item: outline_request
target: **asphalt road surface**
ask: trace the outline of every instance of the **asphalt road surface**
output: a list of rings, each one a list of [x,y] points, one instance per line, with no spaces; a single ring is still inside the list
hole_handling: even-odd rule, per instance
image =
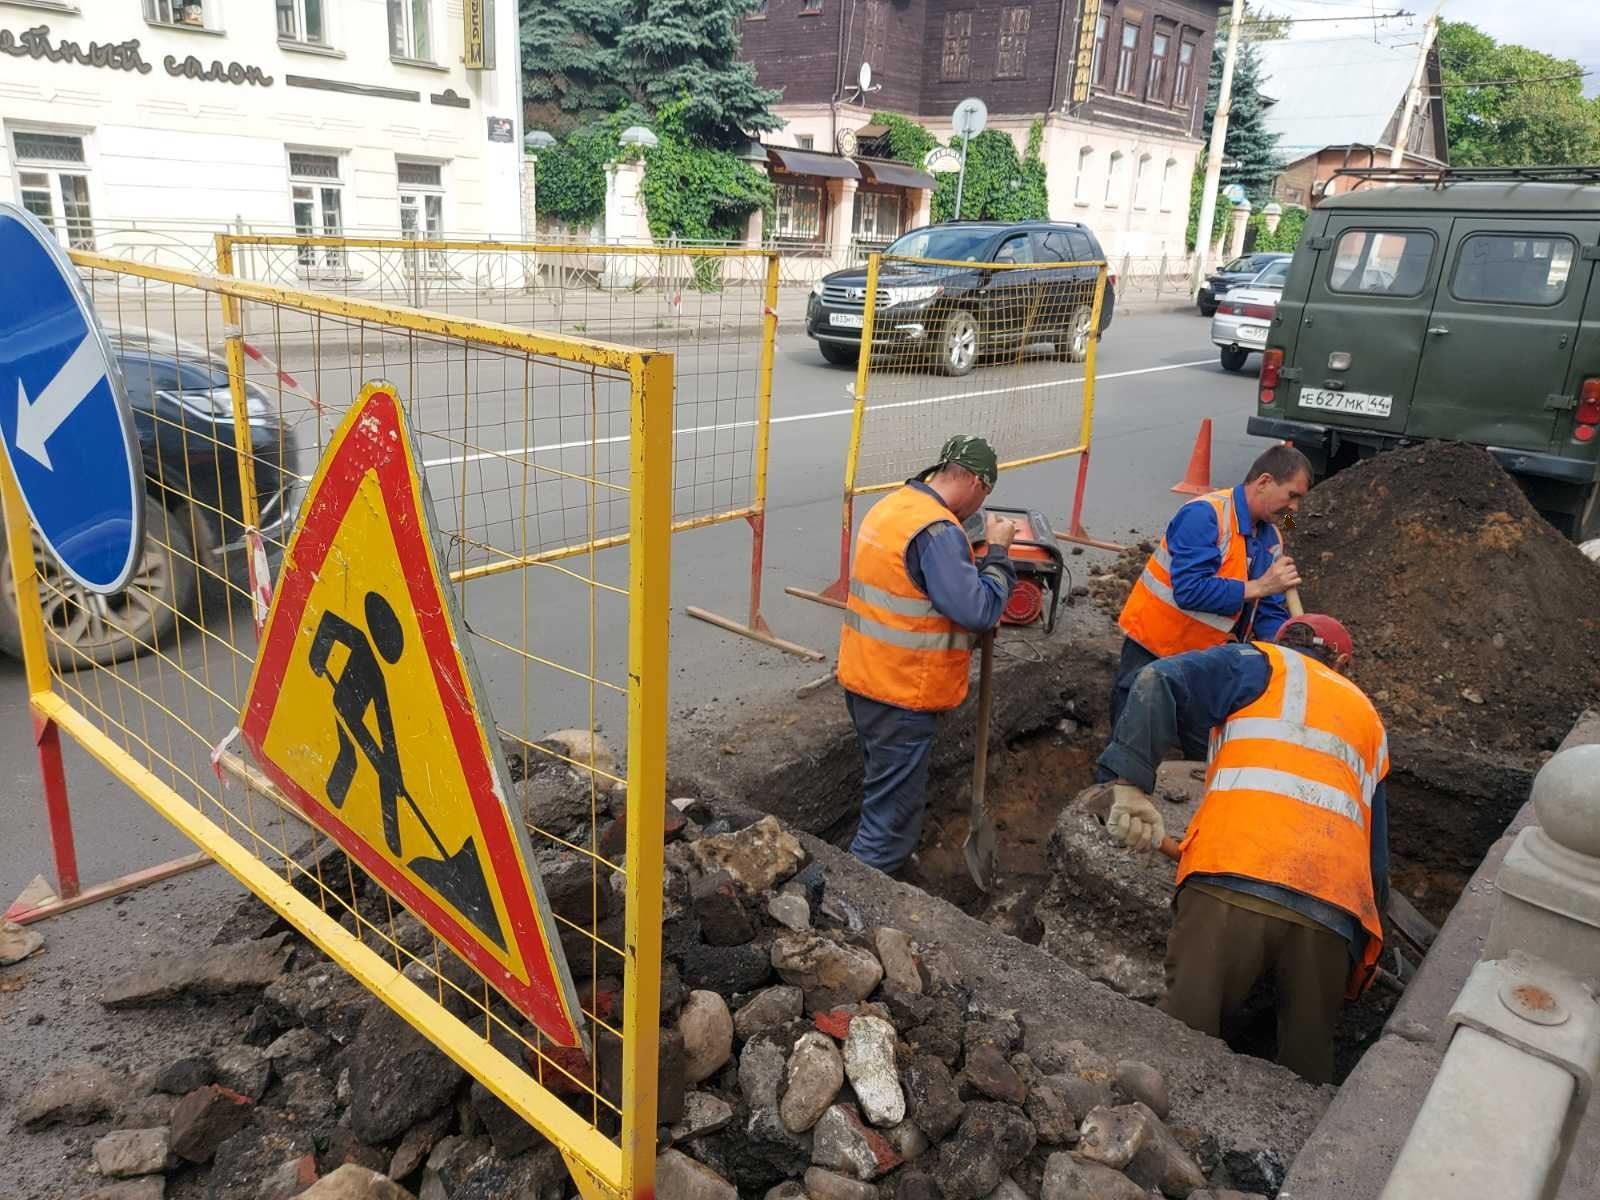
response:
[[[444,356],[404,363],[392,349],[320,373],[324,399],[339,409],[365,378],[389,375],[412,404],[441,530],[451,536],[451,567],[487,562],[508,550],[543,549],[624,527],[627,497],[617,492],[591,508],[565,470],[620,483],[628,449],[623,388],[576,374],[525,381],[501,365]],[[1180,499],[1168,490],[1183,474],[1202,418],[1214,421],[1213,481],[1235,482],[1264,443],[1243,432],[1254,403],[1255,363],[1239,376],[1221,370],[1204,321],[1193,312],[1120,315],[1103,342],[1085,523],[1100,539],[1125,540],[1158,531]],[[837,638],[837,611],[784,595],[785,585],[819,588],[838,573],[841,492],[854,372],[825,364],[804,334],[782,332],[775,362],[764,611],[776,634],[832,654]],[[477,634],[473,647],[498,722],[529,734],[586,723],[591,699],[602,727],[622,736],[620,698],[495,647],[500,640],[581,672],[622,681],[626,646],[623,598],[555,573],[514,571],[477,581],[466,588],[465,615]],[[671,713],[735,717],[742,703],[819,677],[826,669],[684,616],[688,603],[742,619],[748,598],[750,533],[743,521],[682,532],[672,539]],[[752,447],[753,361],[723,345],[679,344],[678,467],[674,512],[683,519],[741,503]],[[68,747],[68,774],[82,875],[86,884],[163,861],[193,847],[93,763]],[[0,660],[0,902],[7,902],[33,875],[52,871],[21,666]],[[1040,510],[1063,528],[1078,467],[1068,460],[1008,471],[993,494],[994,504]],[[1081,367],[1040,358],[1010,372],[1009,382],[1049,389],[1082,374]],[[929,376],[917,410],[933,436],[986,430],[941,427],[939,398],[957,391],[956,382]],[[332,421],[301,413],[302,469],[308,474]],[[596,578],[625,585],[625,554],[611,551],[593,563]],[[531,445],[547,470],[530,484],[514,457]],[[205,639],[191,635],[178,653],[191,665],[207,654]],[[523,386],[539,390],[538,421],[523,419]],[[998,369],[981,367],[959,390],[985,387]],[[283,365],[304,373],[306,365],[290,346]],[[1092,562],[1093,553],[1067,560],[1076,573]],[[474,499],[466,509],[458,503],[463,481]],[[232,678],[218,690],[233,696],[243,681]],[[469,416],[459,403],[470,392],[478,401]],[[584,558],[567,565],[587,572]]]

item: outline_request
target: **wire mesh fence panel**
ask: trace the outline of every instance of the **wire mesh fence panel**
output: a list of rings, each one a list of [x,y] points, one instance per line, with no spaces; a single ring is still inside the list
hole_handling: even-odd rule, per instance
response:
[[[846,287],[828,286],[820,299],[839,329],[837,346],[850,348],[852,309],[857,312],[870,349],[858,361],[858,418],[847,489],[855,495],[894,487],[936,459],[941,443],[956,431],[984,436],[995,446],[1004,468],[1080,453],[1089,438],[1088,365],[1102,313],[1105,264],[1094,262],[1031,263],[1032,248],[1025,233],[1013,253],[1026,258],[1013,263],[979,265],[931,259],[874,258],[871,283],[857,296]]]
[[[89,596],[42,552],[10,556],[33,706],[559,1146],[574,1168],[617,1195],[650,1190],[654,1158],[671,446],[671,355],[78,253],[73,255],[125,378],[144,458],[148,534],[134,582],[120,596]],[[561,1046],[454,944],[403,906],[390,876],[348,849],[334,823],[293,797],[238,739],[271,596],[311,576],[307,531],[324,503],[301,504],[352,411],[385,380],[415,441],[416,526],[431,536],[425,567],[455,612],[473,717],[494,718],[481,740],[489,776],[510,782],[507,804],[550,905],[549,941],[558,943],[575,982],[582,1047]],[[397,842],[417,836],[428,805],[470,803],[439,781],[433,763],[462,765],[472,750],[411,736],[431,704],[463,703],[400,681],[436,678],[439,663],[409,636],[390,653],[371,620],[374,675],[394,718],[383,761],[427,784],[391,798]],[[420,595],[416,560],[390,568],[339,540],[357,517],[368,522],[379,557],[401,544],[405,490],[360,477],[360,498],[326,552],[386,580],[406,631],[438,624],[437,614],[410,613],[403,598]],[[352,728],[335,695],[359,648],[352,640],[345,657],[297,665],[311,709],[303,751],[327,777],[328,803],[337,808],[334,754]],[[8,472],[4,504],[10,546],[29,545],[28,521]],[[382,788],[383,766],[358,735],[364,758],[350,757],[357,788]]]

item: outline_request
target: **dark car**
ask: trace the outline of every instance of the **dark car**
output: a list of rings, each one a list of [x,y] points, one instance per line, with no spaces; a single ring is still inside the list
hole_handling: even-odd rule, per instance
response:
[[[912,230],[887,247],[879,270],[873,351],[908,352],[947,375],[967,375],[984,355],[1037,342],[1052,342],[1059,355],[1080,362],[1087,352],[1097,267],[1065,265],[1104,260],[1101,246],[1088,227],[1071,222],[947,222]],[[835,271],[814,285],[807,309],[806,328],[828,363],[852,364],[859,353],[866,295],[865,267]],[[1099,325],[1101,333],[1110,326],[1114,305],[1115,276],[1108,276]],[[1004,264],[1035,264],[1031,270],[993,269]],[[961,265],[935,266],[906,259],[928,259]]]
[[[90,660],[107,665],[165,643],[181,614],[193,615],[198,608],[203,577],[243,582],[245,531],[227,364],[207,352],[168,340],[112,334],[111,342],[125,381],[141,448],[146,479],[146,538],[144,555],[127,590],[112,596],[90,595],[68,576],[36,540],[34,550],[47,632]],[[246,398],[261,532],[266,539],[281,537],[292,520],[298,481],[291,472],[297,446],[267,393],[247,381]],[[9,546],[0,541],[0,650],[20,657],[21,645]]]
[[[1240,286],[1250,281],[1272,263],[1290,259],[1292,254],[1279,252],[1262,252],[1243,255],[1232,260],[1215,272],[1209,275],[1199,290],[1197,298],[1199,313],[1209,318],[1215,314],[1219,301],[1231,288]]]

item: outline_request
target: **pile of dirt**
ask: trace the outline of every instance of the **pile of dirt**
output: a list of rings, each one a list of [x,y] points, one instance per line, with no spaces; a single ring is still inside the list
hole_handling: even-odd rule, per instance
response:
[[[1313,488],[1287,541],[1306,581],[1301,590],[1306,608],[1334,613],[1351,629],[1357,652],[1356,677],[1394,729],[1432,735],[1469,749],[1531,760],[1556,748],[1581,712],[1600,698],[1600,569],[1540,518],[1510,476],[1484,450],[1460,444],[1433,443],[1372,458]]]
[[[1115,619],[1121,611],[1133,583],[1141,574],[1150,556],[1156,548],[1155,541],[1142,541],[1125,549],[1111,562],[1098,567],[1088,578],[1087,589],[1091,601],[1100,609]]]

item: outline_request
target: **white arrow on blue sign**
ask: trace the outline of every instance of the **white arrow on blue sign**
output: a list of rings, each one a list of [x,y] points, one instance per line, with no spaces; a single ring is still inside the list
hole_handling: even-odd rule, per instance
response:
[[[89,591],[107,594],[125,589],[139,562],[143,541],[145,479],[140,446],[121,374],[74,266],[51,234],[32,215],[10,203],[0,202],[0,309],[0,440],[36,529],[65,570]]]

